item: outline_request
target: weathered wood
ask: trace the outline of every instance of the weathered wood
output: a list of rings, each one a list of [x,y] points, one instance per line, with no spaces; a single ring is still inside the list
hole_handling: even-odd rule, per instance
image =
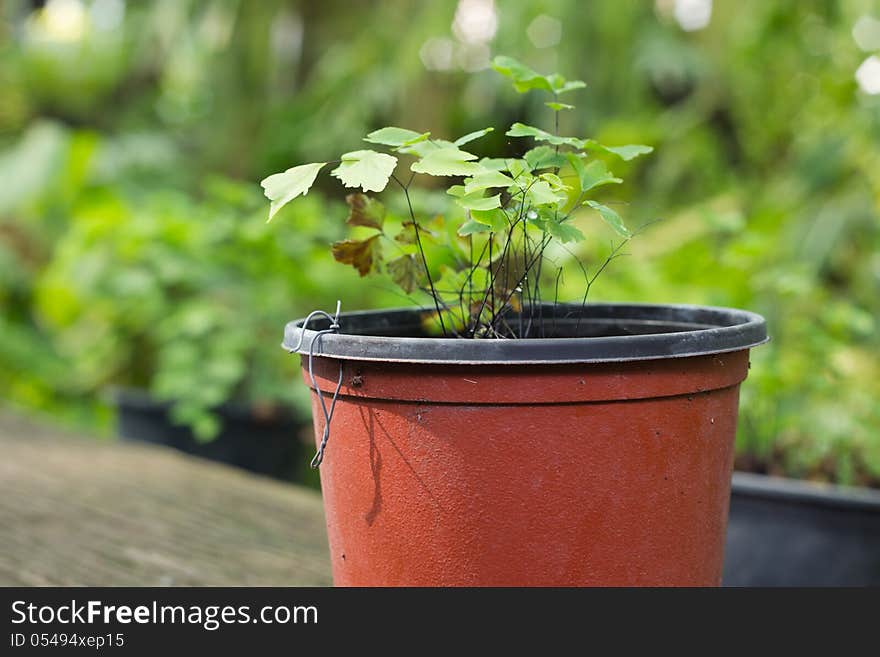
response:
[[[331,583],[324,522],[320,496],[313,491],[281,483],[158,447],[70,436],[4,414],[0,418],[0,585],[99,585],[112,586],[181,585],[326,585]]]

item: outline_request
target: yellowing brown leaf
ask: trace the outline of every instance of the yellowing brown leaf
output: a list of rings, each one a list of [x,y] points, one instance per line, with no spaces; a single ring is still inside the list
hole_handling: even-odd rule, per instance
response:
[[[418,287],[421,278],[424,270],[420,263],[413,254],[408,254],[387,262],[387,270],[393,281],[399,286],[408,294]]]
[[[380,236],[378,234],[364,240],[345,240],[336,242],[331,246],[332,255],[338,262],[351,265],[356,268],[362,277],[378,269],[378,266],[382,259],[381,245],[379,241]]]
[[[350,213],[346,223],[353,226],[362,226],[374,228],[381,230],[386,212],[383,204],[377,200],[360,193],[354,193],[346,196],[346,201],[350,208]]]

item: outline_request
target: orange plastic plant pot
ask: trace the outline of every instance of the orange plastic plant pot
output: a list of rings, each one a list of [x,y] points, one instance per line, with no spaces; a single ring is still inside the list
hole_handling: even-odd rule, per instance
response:
[[[458,362],[406,360],[411,341],[450,343],[448,349],[481,349],[477,341],[361,336],[351,346],[352,335],[323,335],[311,372],[326,401],[334,395],[342,367],[342,382],[320,471],[335,584],[346,586],[474,586],[719,585],[721,576],[739,389],[748,372],[748,347],[703,354],[691,334],[720,328],[693,321],[694,328],[683,332],[681,322],[652,323],[652,334],[507,341],[506,349],[522,347],[518,358],[476,360],[470,351]],[[679,339],[690,354],[601,360],[597,357],[614,352],[608,341],[631,339],[631,352],[638,353],[662,336],[653,349]],[[744,313],[753,325],[739,341],[750,346],[765,341],[763,319]],[[325,425],[317,394],[312,390],[316,435],[320,443]],[[602,332],[632,332],[635,318]],[[366,315],[342,317],[340,325],[355,324],[367,320]],[[374,356],[397,340],[396,355]],[[671,306],[612,306],[646,311]],[[569,348],[583,351],[579,362],[571,362]],[[602,307],[588,306],[589,312],[602,314]],[[304,377],[311,386],[306,355]],[[408,332],[397,317],[398,331]]]

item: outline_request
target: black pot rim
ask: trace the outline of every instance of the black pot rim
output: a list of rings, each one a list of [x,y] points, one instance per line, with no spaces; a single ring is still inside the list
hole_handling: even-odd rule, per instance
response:
[[[732,476],[732,492],[736,495],[797,504],[826,506],[838,509],[864,510],[880,514],[880,490],[863,487],[822,484],[803,480],[738,471]]]
[[[465,339],[422,337],[405,337],[420,328],[425,310],[414,308],[349,312],[339,315],[339,333],[317,334],[331,323],[325,318],[313,319],[308,328],[303,328],[304,318],[286,324],[282,347],[289,352],[307,354],[313,342],[315,355],[346,360],[447,364],[559,364],[621,362],[689,357],[725,353],[749,349],[768,341],[765,319],[756,313],[730,308],[692,305],[590,303],[584,304],[547,304],[541,307],[547,318],[561,324],[578,322],[583,326],[617,333],[592,337],[573,337],[510,339]]]

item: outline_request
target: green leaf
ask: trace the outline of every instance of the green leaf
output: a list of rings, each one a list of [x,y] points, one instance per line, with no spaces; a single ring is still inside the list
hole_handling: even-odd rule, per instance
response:
[[[270,175],[261,182],[265,195],[271,201],[268,221],[270,221],[279,210],[290,201],[300,195],[306,195],[313,184],[320,169],[324,167],[327,163],[312,163],[293,167],[283,172]]]
[[[593,160],[589,164],[585,165],[582,159],[579,155],[570,152],[566,157],[577,175],[579,180],[581,194],[599,186],[610,184],[618,184],[623,182],[623,180],[612,175],[607,169],[603,161],[597,160]]]
[[[456,203],[465,209],[474,210],[491,210],[500,207],[500,194],[488,197],[484,197],[481,190],[460,197],[456,199]]]
[[[513,179],[499,171],[489,170],[477,174],[471,178],[465,181],[464,192],[469,194],[475,191],[483,190],[491,188],[502,187],[506,188],[514,184]]]
[[[581,241],[585,239],[583,233],[578,229],[563,220],[561,221],[557,218],[556,213],[549,207],[537,208],[537,211],[530,211],[527,215],[527,221],[538,228],[542,231],[563,242],[571,242]]]
[[[534,89],[544,90],[556,94],[561,94],[576,89],[586,87],[585,83],[581,81],[568,81],[560,74],[541,75],[513,58],[505,56],[497,56],[492,63],[492,67],[498,72],[512,80],[514,88],[521,93]]]
[[[561,85],[557,86],[554,90],[558,96],[559,95],[571,91],[584,88],[587,86],[585,82],[578,80],[574,80],[570,81],[563,81]]]
[[[654,150],[653,147],[642,145],[627,145],[615,147],[610,147],[599,143],[594,140],[588,140],[584,142],[582,147],[586,149],[610,153],[616,155],[626,161],[629,161],[640,155],[650,153]]]
[[[621,236],[630,237],[631,235],[620,216],[612,209],[600,203],[588,199],[584,204],[598,211],[604,221]]]
[[[456,148],[453,143],[445,140],[433,139],[417,142],[398,148],[398,152],[416,156],[422,158],[426,156],[430,153],[440,149],[449,148]]]
[[[389,261],[386,266],[388,272],[393,281],[399,286],[408,294],[418,287],[420,279],[422,278],[424,270],[419,260],[412,254],[407,254]]]
[[[493,232],[503,232],[509,229],[510,224],[504,211],[499,208],[488,210],[471,210],[470,215],[472,220],[491,228]]]
[[[437,176],[467,176],[474,175],[482,171],[482,167],[476,162],[477,156],[461,150],[454,147],[443,147],[429,152],[420,159],[412,164],[411,168],[414,172]]]
[[[557,206],[566,200],[566,196],[555,193],[548,182],[543,180],[540,180],[529,186],[527,194],[530,200],[532,205],[538,206],[543,205],[553,205]]]
[[[581,181],[582,188],[582,192],[589,191],[597,187],[609,184],[621,184],[623,180],[615,176],[608,171],[603,162],[597,160],[590,163],[584,168],[584,176]]]
[[[482,158],[479,162],[482,168],[495,171],[506,171],[508,166],[506,158]]]
[[[581,231],[569,223],[565,223],[551,220],[545,223],[545,230],[563,243],[584,241],[585,237]]]
[[[459,236],[465,236],[477,233],[488,232],[492,230],[490,226],[471,219],[462,224],[457,231]]]
[[[513,58],[505,56],[498,56],[493,59],[492,65],[493,69],[512,80],[515,88],[519,93],[524,93],[532,89],[540,89],[548,91],[552,93],[553,89],[549,81],[543,76]]]
[[[557,153],[555,149],[549,146],[538,146],[525,153],[524,158],[532,170],[551,168],[558,168],[564,165],[566,160],[563,154]]]
[[[374,228],[381,230],[386,213],[384,205],[377,200],[360,193],[346,195],[346,202],[350,208],[350,213],[347,219],[348,224],[354,226],[362,226]]]
[[[462,146],[483,136],[495,130],[492,126],[487,128],[469,133],[461,137],[453,142],[456,147]]]
[[[530,171],[528,164],[524,159],[511,159],[507,161],[507,170],[518,183],[521,182],[523,175]]]
[[[580,188],[582,192],[587,182],[584,162],[580,154],[573,153],[569,153],[565,156],[575,174],[578,177]]]
[[[566,145],[578,148],[583,148],[584,140],[573,137],[562,137],[554,135],[536,127],[527,125],[517,122],[512,125],[510,129],[506,132],[506,136],[521,137],[532,137],[540,141],[545,141],[554,145]]]
[[[397,158],[387,154],[369,150],[361,150],[343,154],[341,164],[330,173],[337,178],[347,187],[360,187],[364,191],[371,191],[380,192],[384,190],[397,163]]]
[[[380,234],[376,234],[365,240],[347,240],[335,242],[331,248],[332,255],[339,262],[354,266],[362,277],[373,271],[377,271],[382,258],[381,243],[379,242]]]
[[[416,230],[414,222],[408,221],[401,224],[401,229],[394,238],[398,242],[404,244],[417,244],[416,234]],[[422,228],[419,232],[424,232]]]
[[[554,191],[566,191],[571,190],[571,187],[563,182],[559,176],[553,173],[545,173],[540,175],[540,178],[548,182],[553,190]]]
[[[396,127],[385,127],[368,134],[364,141],[398,148],[411,145],[425,140],[430,136],[430,132],[422,133]]]
[[[574,105],[557,102],[545,102],[544,104],[548,107],[552,109],[557,112],[563,110],[568,110],[576,108]]]

